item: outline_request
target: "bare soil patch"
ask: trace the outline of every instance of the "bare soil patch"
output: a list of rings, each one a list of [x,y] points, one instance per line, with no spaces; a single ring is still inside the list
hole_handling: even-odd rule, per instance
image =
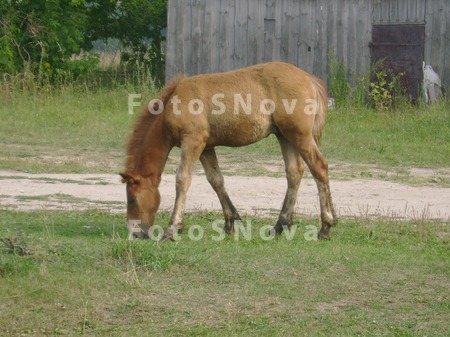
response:
[[[16,172],[0,171],[0,207],[4,209],[27,210],[46,209],[80,210],[94,208],[112,212],[126,212],[125,190],[118,175],[104,174],[31,174]],[[411,186],[389,181],[373,179],[353,179],[349,180],[331,180],[331,186],[336,209],[340,217],[384,217],[421,220],[426,219],[437,219],[448,221],[450,214],[450,188],[431,186]],[[236,176],[225,176],[225,183],[231,198],[241,214],[262,215],[278,214],[286,188],[286,178],[261,176]],[[196,175],[193,180],[188,196],[187,211],[197,210],[220,211],[221,207],[217,197],[203,175]],[[316,186],[313,179],[305,177],[302,182],[296,207],[297,214],[308,216],[316,216],[320,213]],[[175,178],[173,174],[167,174],[163,176],[160,188],[162,201],[160,209],[170,211],[173,206],[175,195]]]

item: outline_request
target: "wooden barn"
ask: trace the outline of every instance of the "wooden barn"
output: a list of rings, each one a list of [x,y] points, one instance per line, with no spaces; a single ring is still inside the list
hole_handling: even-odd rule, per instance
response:
[[[273,60],[289,62],[327,81],[330,51],[349,67],[349,76],[367,73],[373,60],[384,59],[389,68],[406,73],[405,80],[413,96],[417,96],[422,79],[422,61],[432,66],[445,84],[450,85],[450,0],[218,0],[169,0],[166,60],[166,80],[178,73],[193,74],[225,71]]]

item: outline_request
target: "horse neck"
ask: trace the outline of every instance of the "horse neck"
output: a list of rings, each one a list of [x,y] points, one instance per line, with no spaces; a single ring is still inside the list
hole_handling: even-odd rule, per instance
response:
[[[157,120],[155,120],[149,128],[142,144],[141,144],[136,168],[140,175],[145,178],[150,178],[152,181],[154,186],[159,186],[162,174],[169,154],[172,147],[171,142],[168,136],[168,132],[164,132],[165,129],[162,123],[162,119],[159,115]]]

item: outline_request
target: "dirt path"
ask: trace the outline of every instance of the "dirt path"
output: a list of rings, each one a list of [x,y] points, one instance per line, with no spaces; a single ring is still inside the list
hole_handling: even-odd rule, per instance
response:
[[[119,176],[100,174],[26,174],[14,172],[0,171],[0,208],[22,210],[51,209],[77,210],[91,208],[97,208],[114,212],[125,212],[125,192]],[[363,179],[344,181],[332,181],[331,186],[336,209],[340,216],[385,216],[412,219],[441,219],[448,222],[450,216],[450,188],[429,187],[414,187],[386,181]],[[286,183],[285,178],[264,177],[226,176],[225,180],[230,196],[241,214],[253,214],[266,215],[278,212],[285,193]],[[193,178],[192,186],[189,192],[187,206],[188,210],[220,210],[220,203],[203,175],[198,175]],[[317,216],[319,207],[316,187],[313,179],[305,178],[302,182],[295,211],[300,214]],[[160,188],[162,199],[161,210],[170,210],[173,205],[175,193],[175,175],[164,175]]]

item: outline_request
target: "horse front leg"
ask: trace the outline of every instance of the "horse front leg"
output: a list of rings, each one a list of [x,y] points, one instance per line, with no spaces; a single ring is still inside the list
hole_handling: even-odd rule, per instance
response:
[[[201,156],[200,160],[204,168],[207,179],[210,184],[216,193],[218,197],[222,207],[224,215],[225,221],[225,231],[229,234],[234,232],[234,221],[240,221],[241,219],[237,211],[228,195],[224,185],[224,179],[219,167],[219,166],[215,150],[214,149],[210,149],[204,151]]]
[[[270,234],[280,234],[285,228],[289,228],[293,223],[294,208],[297,198],[298,191],[304,171],[304,166],[299,153],[291,143],[285,137],[279,136],[278,140],[282,151],[283,159],[285,163],[285,168],[288,188],[287,189],[282,208],[280,212],[279,217],[275,226],[272,230]]]
[[[181,147],[181,160],[176,176],[176,196],[175,203],[168,229],[164,233],[162,240],[175,240],[174,234],[182,230],[184,226],[183,222],[186,205],[186,201],[187,193],[191,183],[192,177],[195,167],[204,148],[204,143],[200,143],[196,140],[184,141]]]

